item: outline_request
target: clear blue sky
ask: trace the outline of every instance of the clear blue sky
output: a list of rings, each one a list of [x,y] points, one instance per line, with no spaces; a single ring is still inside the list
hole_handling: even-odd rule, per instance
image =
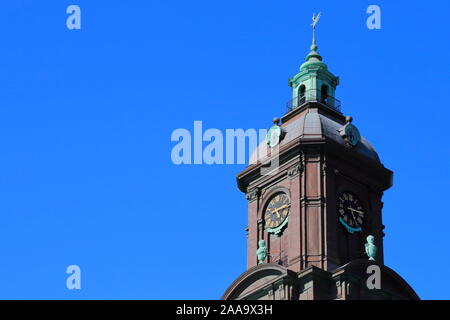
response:
[[[16,0],[2,3],[0,14],[0,218],[0,298],[77,299],[216,299],[246,267],[246,199],[236,186],[235,175],[245,167],[241,165],[207,166],[177,166],[171,163],[171,132],[177,128],[192,129],[194,120],[202,120],[204,128],[268,128],[273,117],[282,115],[291,94],[286,79],[295,74],[307,54],[311,39],[309,23],[313,12],[323,11],[318,33],[319,50],[331,71],[342,78],[336,97],[342,100],[344,113],[353,116],[362,134],[372,142],[386,166],[395,172],[395,186],[385,194],[384,222],[386,226],[385,263],[403,276],[424,299],[448,299],[450,253],[447,242],[450,223],[448,184],[450,177],[449,119],[450,55],[448,1],[236,1],[108,1],[98,0],[48,1]],[[66,7],[72,3],[82,7],[82,31],[69,31],[66,27]],[[78,264],[82,271],[82,291],[66,290],[66,266]],[[366,8],[373,3],[382,8],[382,29],[373,31],[366,29]]]

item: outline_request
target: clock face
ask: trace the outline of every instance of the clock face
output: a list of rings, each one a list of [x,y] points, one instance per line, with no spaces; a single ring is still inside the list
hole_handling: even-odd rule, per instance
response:
[[[268,231],[274,233],[279,233],[281,228],[286,224],[287,218],[289,214],[290,206],[290,202],[288,197],[285,193],[281,193],[274,196],[270,201],[267,206],[265,213],[265,226]]]
[[[364,209],[360,201],[353,193],[348,192],[344,192],[339,195],[337,203],[337,208],[338,212],[339,220],[350,233],[361,232],[364,219],[365,213]]]

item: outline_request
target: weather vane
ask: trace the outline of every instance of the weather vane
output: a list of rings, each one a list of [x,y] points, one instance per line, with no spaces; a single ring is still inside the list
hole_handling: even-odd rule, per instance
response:
[[[314,12],[312,17],[313,23],[311,25],[313,28],[313,46],[316,46],[316,26],[319,21],[321,17],[321,13],[318,13],[317,16]]]

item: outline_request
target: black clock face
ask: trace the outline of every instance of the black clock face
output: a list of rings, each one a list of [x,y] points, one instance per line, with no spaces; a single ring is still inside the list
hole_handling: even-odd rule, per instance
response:
[[[287,217],[289,213],[290,206],[290,202],[288,197],[285,193],[281,193],[276,195],[272,198],[267,206],[265,213],[265,224],[266,228],[273,229],[279,227],[284,221]]]
[[[337,208],[340,222],[346,227],[348,231],[352,233],[362,231],[362,227],[364,219],[365,213],[364,209],[359,199],[353,194],[349,192],[344,192],[339,195],[337,203]]]

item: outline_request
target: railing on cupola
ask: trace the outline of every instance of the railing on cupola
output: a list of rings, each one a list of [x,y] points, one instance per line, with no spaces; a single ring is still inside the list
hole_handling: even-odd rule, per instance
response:
[[[322,94],[321,90],[311,89],[310,90],[306,90],[304,94],[295,98],[287,103],[287,114],[291,111],[300,107],[308,102],[317,102],[321,104],[326,107],[338,112],[341,113],[341,102],[337,99],[331,96]]]

